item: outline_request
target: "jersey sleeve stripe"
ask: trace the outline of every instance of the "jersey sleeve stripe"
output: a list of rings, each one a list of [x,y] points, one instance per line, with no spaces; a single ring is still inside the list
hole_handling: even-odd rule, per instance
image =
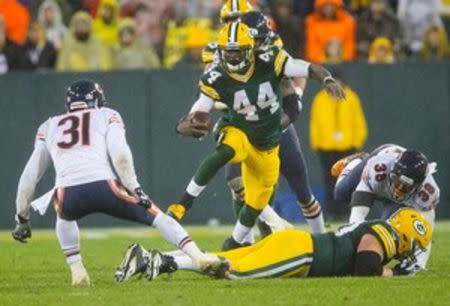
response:
[[[381,225],[376,225],[372,226],[373,231],[377,234],[383,244],[383,246],[386,252],[387,257],[390,258],[394,257],[396,253],[396,246],[394,238],[392,236],[387,229],[386,229]]]
[[[283,50],[280,50],[275,59],[274,67],[276,76],[279,77],[284,70],[284,67],[288,58],[288,57],[287,53]]]
[[[200,80],[199,87],[199,88],[201,92],[214,100],[218,101],[221,99],[220,96],[214,88],[205,84],[201,81]]]

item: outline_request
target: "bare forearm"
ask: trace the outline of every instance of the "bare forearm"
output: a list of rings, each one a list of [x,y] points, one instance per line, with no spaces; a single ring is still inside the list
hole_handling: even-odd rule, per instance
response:
[[[332,77],[331,73],[325,68],[323,66],[311,63],[308,68],[309,78],[316,80],[322,83],[324,83],[325,82],[327,77],[330,78]]]

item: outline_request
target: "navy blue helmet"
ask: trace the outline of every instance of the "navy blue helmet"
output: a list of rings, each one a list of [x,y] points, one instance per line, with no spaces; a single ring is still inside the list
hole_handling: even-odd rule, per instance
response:
[[[422,184],[426,177],[428,165],[428,161],[424,154],[415,150],[407,150],[403,152],[395,163],[389,175],[391,191],[395,199],[400,201],[408,199],[411,195],[415,193]]]
[[[252,11],[243,15],[241,18],[241,22],[245,24],[250,28],[250,32],[252,36],[257,43],[259,41],[261,45],[267,42],[268,38],[270,37],[271,31],[268,18],[261,12]]]
[[[105,96],[101,87],[98,83],[88,80],[80,80],[71,84],[67,90],[66,97],[66,107],[69,112],[78,110],[82,109],[91,108],[101,107],[106,105],[106,101]]]

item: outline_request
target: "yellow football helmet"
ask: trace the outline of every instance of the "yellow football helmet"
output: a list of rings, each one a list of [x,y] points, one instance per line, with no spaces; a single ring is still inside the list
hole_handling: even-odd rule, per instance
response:
[[[391,215],[387,222],[397,234],[399,242],[397,254],[399,258],[413,254],[415,246],[417,246],[424,251],[431,241],[432,231],[429,221],[419,212],[410,208],[403,208]]]
[[[224,23],[237,21],[242,15],[255,10],[253,8],[247,0],[227,0],[225,4],[222,7],[220,13],[220,20]]]
[[[242,73],[246,71],[249,66],[254,62],[254,39],[251,35],[248,26],[240,22],[233,22],[223,26],[219,33],[219,37],[217,41],[220,59],[221,63],[227,71],[234,73]]]

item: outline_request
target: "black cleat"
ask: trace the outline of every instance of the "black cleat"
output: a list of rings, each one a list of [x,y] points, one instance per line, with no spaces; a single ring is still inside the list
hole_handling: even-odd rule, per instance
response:
[[[150,252],[151,256],[145,272],[145,277],[150,281],[154,280],[161,274],[166,273],[170,274],[176,272],[178,269],[178,267],[172,256],[162,254],[162,253],[157,250],[151,250]]]
[[[146,270],[150,260],[150,254],[141,246],[137,244],[132,244],[128,249],[126,253],[124,258],[118,268],[116,269],[115,276],[116,281],[121,282],[127,281],[130,278],[135,275],[144,273]]]
[[[233,237],[229,237],[231,238],[226,239],[223,244],[222,247],[222,251],[226,251],[244,247],[252,245],[249,243],[245,243],[241,244],[236,241],[235,241]]]

